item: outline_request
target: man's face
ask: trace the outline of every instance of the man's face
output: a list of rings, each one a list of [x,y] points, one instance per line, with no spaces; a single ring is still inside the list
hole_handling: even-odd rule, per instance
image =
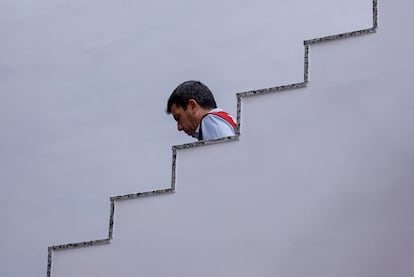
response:
[[[172,104],[171,109],[171,113],[174,119],[176,120],[177,124],[177,128],[179,131],[183,131],[187,134],[194,137],[195,133],[196,130],[199,124],[199,121],[195,115],[196,115],[196,111],[195,111],[193,106],[189,104],[186,110],[182,107],[175,105],[177,104]]]

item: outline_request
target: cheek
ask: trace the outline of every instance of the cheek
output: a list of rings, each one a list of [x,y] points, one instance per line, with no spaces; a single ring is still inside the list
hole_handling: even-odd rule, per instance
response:
[[[193,125],[193,116],[192,118],[191,114],[186,113],[184,117],[183,118],[183,123],[188,127],[192,127]]]
[[[184,117],[182,117],[180,121],[181,126],[187,128],[188,128],[189,124],[188,118]]]

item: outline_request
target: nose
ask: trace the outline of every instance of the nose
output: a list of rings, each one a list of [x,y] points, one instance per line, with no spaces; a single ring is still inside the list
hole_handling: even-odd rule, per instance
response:
[[[181,124],[177,122],[177,127],[178,131],[182,131],[183,129],[183,128]]]

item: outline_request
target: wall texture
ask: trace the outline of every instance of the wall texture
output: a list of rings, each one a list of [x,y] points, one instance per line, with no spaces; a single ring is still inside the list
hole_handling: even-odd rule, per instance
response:
[[[413,5],[408,1],[380,1],[377,33],[309,45],[308,86],[254,96],[244,92],[304,82],[304,40],[373,27],[372,1],[257,1],[253,4],[246,1],[91,1],[44,1],[1,1],[0,81],[0,179],[1,185],[1,276],[46,276],[47,247],[51,245],[51,276],[403,276],[411,276],[414,271],[410,259],[414,251],[411,235],[414,230],[412,187],[414,154],[412,148],[414,111],[410,80],[414,65],[413,41],[405,32],[412,23],[410,12]],[[237,115],[236,93],[240,93],[241,137],[234,141],[197,147],[192,144],[176,147],[175,193],[171,193],[171,145],[193,141],[176,133],[174,123],[164,112],[166,98],[177,83],[187,79],[201,79],[212,88],[221,106]],[[133,193],[165,189],[156,196],[143,197]],[[103,245],[67,249],[82,244]]]

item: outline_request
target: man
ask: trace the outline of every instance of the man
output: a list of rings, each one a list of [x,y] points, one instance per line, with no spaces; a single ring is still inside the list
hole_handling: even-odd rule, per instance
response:
[[[213,95],[209,88],[199,81],[186,81],[178,86],[172,93],[168,100],[166,114],[172,114],[177,123],[177,129],[199,140],[208,140],[236,135],[235,134],[236,128],[236,123],[231,115],[219,108],[218,109]]]

